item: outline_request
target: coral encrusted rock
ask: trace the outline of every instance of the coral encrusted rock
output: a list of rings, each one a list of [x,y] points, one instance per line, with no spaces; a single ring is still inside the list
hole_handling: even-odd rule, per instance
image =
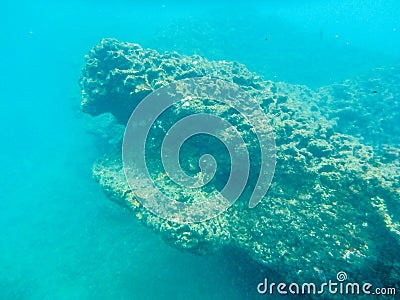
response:
[[[399,111],[390,111],[390,105],[398,106],[398,99],[390,100],[388,89],[370,85],[366,82],[361,85],[350,81],[315,91],[303,86],[264,80],[238,63],[222,61],[209,61],[199,56],[184,56],[177,53],[162,53],[129,43],[123,43],[113,39],[104,39],[88,53],[81,81],[82,95],[82,110],[94,116],[111,113],[119,123],[125,126],[130,115],[139,102],[151,92],[176,80],[204,76],[217,78],[239,86],[256,100],[266,115],[266,125],[271,126],[275,135],[277,160],[274,178],[267,194],[257,207],[249,209],[246,201],[238,200],[228,210],[205,222],[182,224],[164,220],[145,209],[135,197],[125,178],[121,158],[121,148],[108,151],[93,166],[94,176],[110,199],[128,208],[146,225],[162,235],[165,241],[182,250],[203,254],[225,247],[235,247],[246,253],[257,262],[277,271],[287,280],[308,281],[335,278],[338,271],[345,270],[354,281],[376,279],[376,272],[385,273],[378,283],[395,287],[400,277],[400,259],[396,250],[400,248],[400,181],[397,145],[385,135],[381,141],[387,144],[393,142],[392,157],[387,161],[378,158],[372,141],[378,134],[377,123],[394,124],[399,117]],[[376,120],[365,103],[373,102],[376,97],[384,98],[388,119],[381,113]],[[173,113],[177,114],[188,109],[179,103]],[[194,146],[187,153],[189,161],[197,154]],[[239,128],[243,120],[232,118],[231,122]],[[226,113],[217,107],[212,107],[208,110],[220,114]],[[360,120],[356,120],[358,109],[363,112]],[[248,136],[251,151],[254,136]],[[163,174],[158,174],[161,186],[163,182]],[[359,99],[357,108],[351,105]],[[372,142],[363,144],[364,139]]]

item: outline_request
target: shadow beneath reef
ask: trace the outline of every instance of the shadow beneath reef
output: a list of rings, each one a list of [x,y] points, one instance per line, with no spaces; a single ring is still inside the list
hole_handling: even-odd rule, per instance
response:
[[[268,283],[275,283],[286,282],[282,275],[278,271],[256,262],[245,252],[235,247],[226,247],[218,252],[216,255],[221,259],[221,266],[225,267],[226,274],[232,278],[233,284],[242,295],[242,299],[301,299],[308,299],[308,296],[302,295],[292,295],[288,294],[284,295],[279,295],[275,287],[272,293],[260,294],[257,290],[257,286],[261,283],[265,282],[266,277],[268,279]]]

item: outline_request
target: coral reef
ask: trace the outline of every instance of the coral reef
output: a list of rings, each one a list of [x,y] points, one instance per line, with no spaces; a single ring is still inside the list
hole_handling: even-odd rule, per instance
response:
[[[393,84],[377,72],[377,79],[359,79],[323,88],[317,91],[301,86],[264,80],[238,63],[221,61],[211,62],[199,56],[185,56],[174,53],[159,53],[154,50],[144,49],[137,44],[123,43],[113,39],[104,39],[86,55],[86,63],[81,81],[83,111],[95,116],[109,112],[124,126],[136,105],[147,95],[158,88],[179,79],[203,76],[211,76],[236,84],[248,92],[261,106],[267,117],[266,121],[275,131],[277,162],[273,183],[263,201],[253,209],[249,209],[246,202],[239,199],[228,210],[214,218],[200,223],[180,224],[164,220],[146,210],[134,196],[124,177],[120,148],[105,153],[93,167],[94,177],[112,200],[128,208],[147,226],[160,233],[167,242],[180,249],[202,254],[211,252],[223,247],[237,247],[256,261],[278,271],[288,281],[305,281],[335,278],[338,271],[345,270],[353,280],[376,280],[376,284],[396,286],[400,277],[400,261],[396,252],[400,245],[400,232],[399,217],[400,201],[398,136],[378,131],[387,127],[398,131],[399,107],[398,89],[395,98],[390,95],[395,92],[388,87]],[[380,159],[376,154],[381,143],[388,144],[387,159]],[[183,104],[170,113],[171,118],[188,109]],[[224,109],[213,106],[208,109],[218,115],[226,113]],[[247,137],[250,150],[256,142],[250,133]],[[192,146],[186,153],[196,157],[196,147]],[[376,272],[385,273],[385,277],[376,278]],[[231,119],[236,126],[244,121]],[[383,106],[375,105],[378,96]],[[190,112],[198,111],[194,104]]]

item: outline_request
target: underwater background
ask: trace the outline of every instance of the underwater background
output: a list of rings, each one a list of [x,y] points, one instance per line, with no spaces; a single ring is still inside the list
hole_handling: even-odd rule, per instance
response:
[[[80,89],[78,84],[85,53],[103,37],[113,37],[160,51],[175,51],[186,55],[199,54],[211,60],[238,61],[267,79],[305,85],[315,88],[352,78],[379,66],[395,66],[400,64],[400,2],[393,1],[253,1],[242,3],[224,1],[188,3],[165,1],[142,2],[134,1],[98,1],[20,2],[2,1],[0,11],[1,68],[0,155],[2,170],[0,177],[0,299],[257,299],[256,286],[261,274],[255,273],[250,260],[225,251],[205,256],[182,253],[164,243],[158,235],[143,226],[127,211],[107,199],[92,177],[91,167],[101,151],[88,127],[87,117],[80,110]]]

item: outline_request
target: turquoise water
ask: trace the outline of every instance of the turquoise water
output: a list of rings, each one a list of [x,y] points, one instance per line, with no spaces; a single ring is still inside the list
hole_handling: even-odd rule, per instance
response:
[[[1,4],[0,20],[1,30],[1,133],[0,218],[0,299],[256,299],[255,287],[263,271],[255,272],[249,260],[237,261],[237,256],[224,252],[206,256],[197,256],[180,252],[165,244],[156,234],[144,227],[129,213],[108,200],[92,178],[91,165],[101,152],[87,128],[87,117],[79,111],[80,93],[78,82],[85,55],[102,37],[114,37],[161,51],[177,51],[184,54],[199,54],[211,59],[237,60],[268,79],[317,87],[346,79],[382,65],[400,64],[400,20],[398,16],[400,5],[397,1],[331,1],[309,1],[300,5],[296,1],[248,2],[235,6],[231,3],[180,3],[167,1],[144,4],[131,1],[41,2],[6,2]]]

